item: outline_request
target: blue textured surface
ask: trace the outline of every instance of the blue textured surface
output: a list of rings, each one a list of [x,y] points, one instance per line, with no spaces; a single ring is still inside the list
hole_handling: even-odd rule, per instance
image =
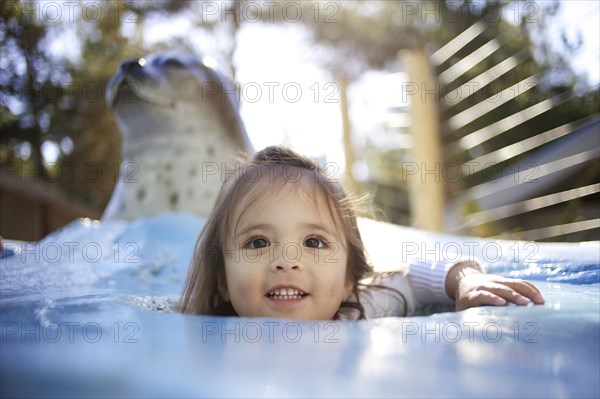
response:
[[[528,243],[498,242],[502,256],[479,251],[487,271],[536,281],[547,301],[544,306],[481,308],[416,317],[383,319],[355,322],[298,322],[287,320],[203,317],[148,311],[166,298],[175,298],[180,292],[201,220],[186,214],[167,214],[131,222],[76,222],[30,247],[17,243],[6,243],[16,253],[0,258],[0,393],[4,396],[70,397],[98,396],[229,397],[442,397],[600,397],[600,320],[599,243],[536,245],[535,251],[515,251]],[[474,247],[472,238],[430,234],[396,226],[384,239],[464,244]],[[479,249],[490,242],[479,240]]]

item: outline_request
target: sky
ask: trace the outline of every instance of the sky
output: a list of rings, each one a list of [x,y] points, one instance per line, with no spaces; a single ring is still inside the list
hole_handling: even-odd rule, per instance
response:
[[[587,75],[591,85],[598,85],[600,82],[600,0],[585,0],[581,1],[571,0],[563,0],[561,9],[559,12],[557,20],[557,26],[565,30],[568,37],[574,38],[580,35],[582,42],[581,47],[577,50],[572,59],[572,65],[576,71]],[[555,30],[551,35],[558,41],[560,38],[560,30]]]
[[[237,67],[236,81],[241,85],[241,113],[253,145],[258,150],[273,144],[286,144],[307,155],[338,164],[341,171],[345,167],[342,144],[342,124],[339,100],[339,88],[328,72],[317,65],[313,57],[307,34],[297,25],[287,23],[285,27],[255,23],[243,24],[234,61]],[[563,2],[553,30],[547,33],[559,47],[561,42],[561,33],[564,29],[571,42],[581,36],[582,44],[571,59],[576,71],[587,75],[590,83],[597,86],[600,81],[600,0],[569,0]],[[399,88],[404,78],[402,74],[388,75],[374,70],[349,88],[353,133],[359,142],[385,117],[385,108],[391,105],[402,105]],[[208,54],[216,47],[214,37],[199,33],[189,34],[193,23],[184,16],[178,19],[148,21],[144,34],[145,40],[150,44],[170,36],[188,37],[197,48]],[[55,159],[58,154],[58,145],[46,145],[44,155],[47,160]],[[398,145],[410,146],[410,140],[402,139]],[[523,2],[520,9],[523,13],[530,2]]]

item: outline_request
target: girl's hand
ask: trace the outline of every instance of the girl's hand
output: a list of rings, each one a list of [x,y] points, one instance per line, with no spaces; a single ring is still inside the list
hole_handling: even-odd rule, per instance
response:
[[[459,262],[451,268],[447,275],[445,285],[446,290],[449,296],[455,300],[457,312],[471,307],[487,305],[497,306],[501,306],[505,305],[509,302],[519,305],[526,305],[530,302],[537,304],[544,304],[544,299],[539,290],[530,282],[519,279],[511,279],[482,273],[480,266],[475,262]]]

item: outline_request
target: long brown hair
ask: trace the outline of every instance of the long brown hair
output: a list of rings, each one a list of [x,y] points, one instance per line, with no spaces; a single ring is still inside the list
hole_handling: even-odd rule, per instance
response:
[[[326,199],[332,217],[345,240],[348,261],[347,268],[348,277],[352,282],[353,295],[351,300],[342,302],[340,308],[356,309],[359,313],[358,318],[364,319],[364,309],[359,298],[359,281],[373,272],[367,260],[364,246],[358,229],[356,217],[352,202],[338,181],[327,176],[323,169],[316,162],[285,147],[272,145],[257,153],[252,160],[237,165],[222,186],[212,212],[198,238],[179,308],[182,313],[209,315],[237,315],[230,302],[226,301],[221,293],[225,283],[225,268],[224,245],[228,236],[236,222],[233,218],[241,203],[252,202],[268,183],[270,189],[281,187],[290,179],[289,174],[291,169],[295,180],[300,172],[302,184],[308,184]]]

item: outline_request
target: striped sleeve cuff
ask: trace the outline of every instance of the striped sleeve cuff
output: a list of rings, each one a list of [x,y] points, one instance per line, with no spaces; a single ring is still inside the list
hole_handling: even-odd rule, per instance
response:
[[[457,262],[449,262],[441,261],[435,262],[417,259],[413,259],[408,262],[409,271],[407,276],[415,295],[417,301],[422,305],[435,303],[446,304],[451,304],[455,302],[447,295],[445,288],[445,282],[447,274],[450,269]]]

